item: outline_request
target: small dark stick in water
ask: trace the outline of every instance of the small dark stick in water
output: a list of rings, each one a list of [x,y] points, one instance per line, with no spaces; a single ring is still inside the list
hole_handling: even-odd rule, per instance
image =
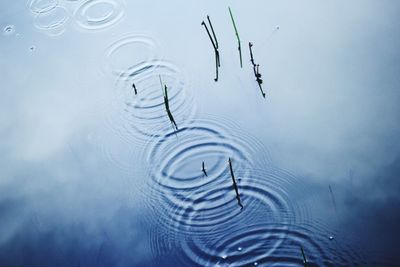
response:
[[[235,191],[237,200],[238,201],[238,205],[243,209],[243,205],[242,205],[239,193],[238,188],[235,177],[233,171],[231,159],[229,157],[229,166],[232,180],[233,184],[233,187]]]
[[[249,43],[249,48],[250,52],[251,62],[253,66],[253,71],[260,90],[264,98],[265,98],[266,95],[263,90],[261,85],[263,82],[261,78],[262,75],[259,72],[259,64],[255,64],[253,55],[252,48],[253,45],[250,41]]]
[[[134,90],[135,95],[137,95],[137,90],[135,85],[133,82],[132,86]]]
[[[307,261],[304,250],[302,246],[300,246],[303,259],[303,261],[304,267],[307,267],[308,266]]]
[[[202,165],[202,170],[204,174],[204,175],[208,177],[205,167],[205,164],[203,160]]]

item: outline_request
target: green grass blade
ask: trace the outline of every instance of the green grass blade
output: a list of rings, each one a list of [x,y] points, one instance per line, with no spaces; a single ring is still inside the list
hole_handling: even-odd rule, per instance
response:
[[[233,25],[237,39],[238,43],[238,47],[240,59],[240,65],[242,69],[242,58],[241,47],[241,43],[239,34],[237,30],[236,24],[231,10],[230,7],[228,7],[230,15]]]

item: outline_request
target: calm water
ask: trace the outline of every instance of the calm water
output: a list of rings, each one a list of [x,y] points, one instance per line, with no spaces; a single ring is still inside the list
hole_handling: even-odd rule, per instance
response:
[[[67,0],[2,1],[0,5],[0,76],[2,81],[0,103],[0,266],[277,266],[304,266],[304,256],[308,266],[399,266],[400,229],[400,146],[399,141],[400,87],[400,24],[399,20],[400,4],[396,1],[290,1],[193,1],[185,4],[181,1]],[[207,22],[207,14],[211,19],[220,55],[219,81],[215,83],[215,60],[213,46],[201,21]],[[253,72],[248,45],[249,40],[253,45],[254,59],[262,76],[266,99],[261,94]],[[235,33],[227,6],[232,9],[241,41],[243,64],[241,69]],[[168,117],[160,79],[168,89],[169,109],[179,128],[175,131]],[[243,210],[238,204],[228,163],[230,158]]]

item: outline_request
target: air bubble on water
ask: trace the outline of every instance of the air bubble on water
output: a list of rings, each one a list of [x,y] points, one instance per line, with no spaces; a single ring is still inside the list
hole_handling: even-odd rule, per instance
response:
[[[14,33],[15,31],[15,26],[13,25],[8,25],[4,27],[3,32],[4,35],[10,35]]]
[[[279,30],[280,28],[280,26],[278,25],[276,25],[276,30]]]
[[[227,255],[223,255],[222,258],[223,259],[225,260],[227,257]]]
[[[37,48],[34,46],[32,46],[29,48],[31,52],[32,51],[33,51]]]
[[[329,236],[329,240],[333,240],[335,238],[333,236]]]
[[[258,262],[254,262],[253,266],[254,264],[254,266],[258,266]]]
[[[238,247],[237,249],[238,251],[242,251],[242,247]]]

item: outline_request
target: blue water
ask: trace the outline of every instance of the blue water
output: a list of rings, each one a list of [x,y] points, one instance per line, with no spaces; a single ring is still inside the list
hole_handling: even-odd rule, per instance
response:
[[[0,266],[122,266],[306,266],[399,266],[400,189],[399,90],[400,4],[393,1],[306,1],[300,4],[289,1],[204,1],[185,3],[178,1],[66,0],[25,0],[0,2],[0,76],[2,81],[0,103]],[[218,40],[221,63],[218,82],[214,82],[215,74],[214,48],[201,22],[206,20],[209,14]],[[254,59],[262,76],[265,98],[261,95],[250,60],[248,42],[253,44]],[[232,9],[240,36],[243,61],[241,69],[236,37],[227,7]],[[161,83],[168,88],[169,109],[177,125],[177,131],[168,117]],[[240,198],[239,204],[229,166],[230,158]]]

